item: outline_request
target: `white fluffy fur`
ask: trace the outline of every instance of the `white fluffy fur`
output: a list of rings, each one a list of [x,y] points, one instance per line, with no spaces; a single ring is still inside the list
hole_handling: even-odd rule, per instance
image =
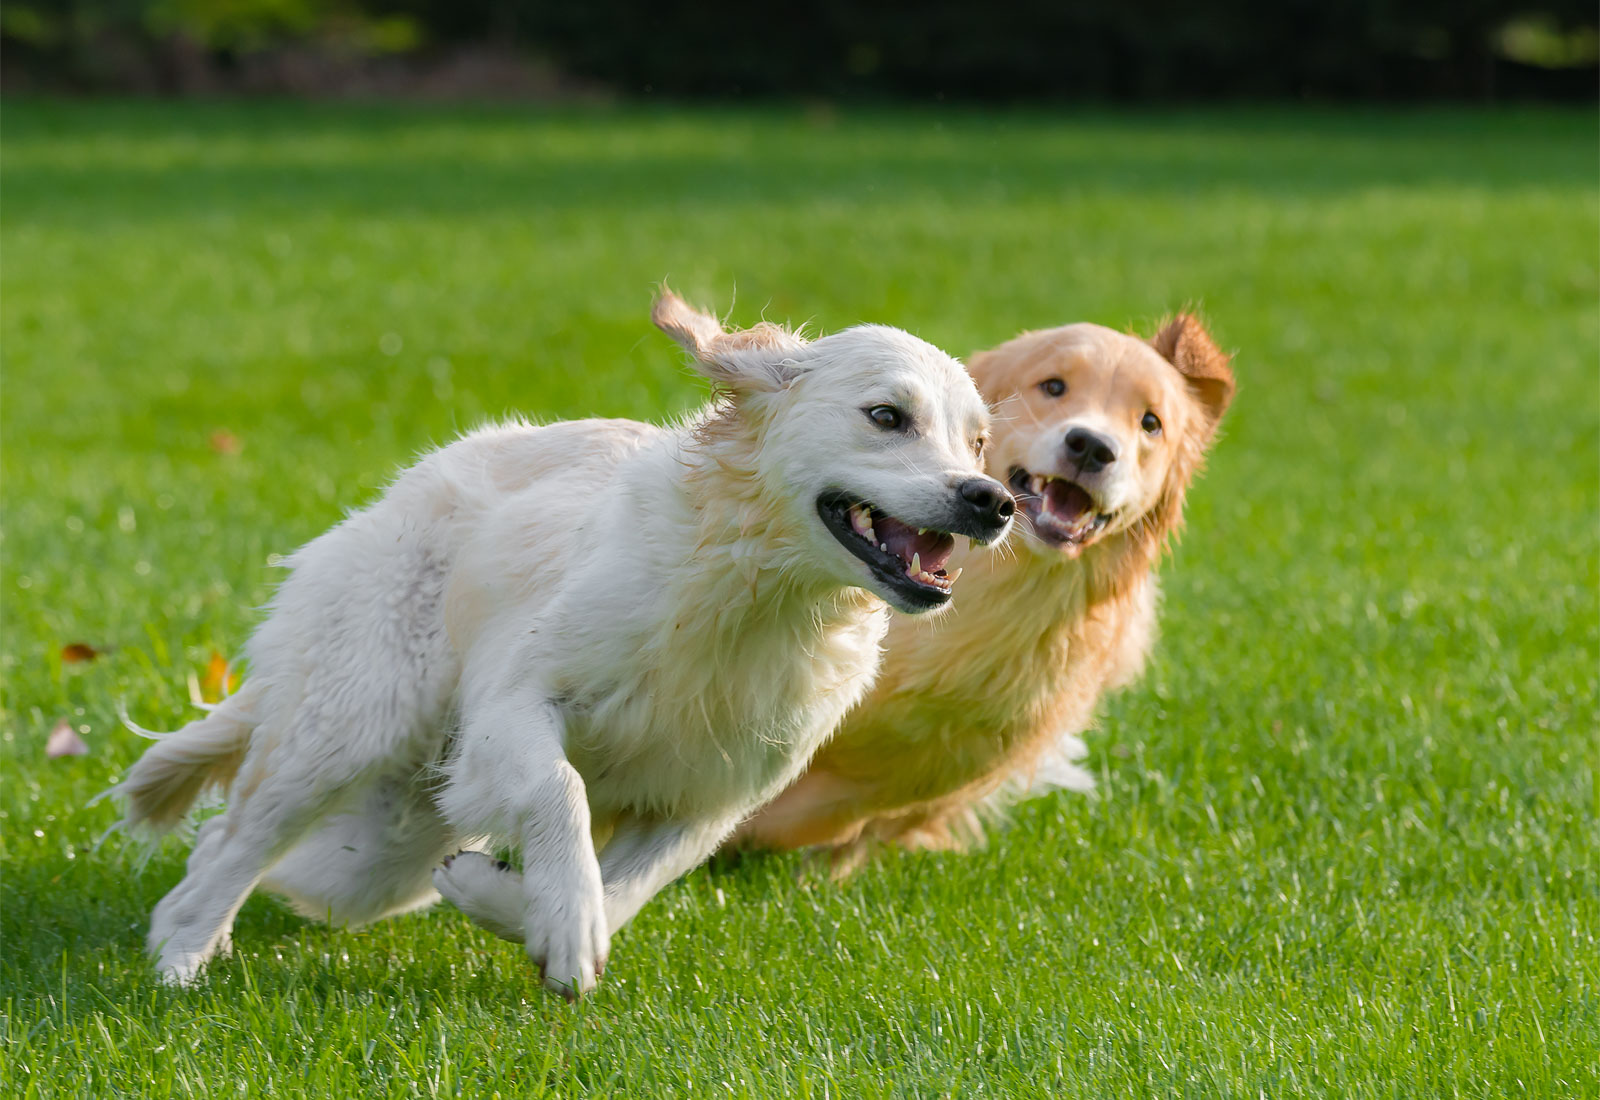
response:
[[[148,945],[168,979],[187,982],[227,941],[236,910],[258,883],[289,896],[302,911],[354,924],[434,901],[436,883],[493,930],[524,941],[551,988],[572,995],[595,985],[614,933],[660,888],[707,856],[745,814],[789,783],[873,676],[887,613],[868,570],[828,532],[815,511],[819,492],[843,488],[912,523],[948,529],[959,483],[982,475],[972,447],[987,414],[961,365],[903,331],[866,325],[809,343],[772,325],[733,335],[669,295],[658,304],[656,322],[682,342],[730,396],[692,421],[669,429],[618,420],[482,429],[418,461],[375,503],[302,548],[248,649],[250,680],[213,713],[154,744],[120,787],[129,824],[172,824],[207,782],[228,786],[228,809],[201,826],[184,879],[153,911]],[[490,837],[521,846],[525,874],[492,878],[492,903],[476,903],[473,874],[493,865],[465,856],[433,875],[442,858]],[[890,401],[914,414],[919,432],[889,441],[861,410]]]

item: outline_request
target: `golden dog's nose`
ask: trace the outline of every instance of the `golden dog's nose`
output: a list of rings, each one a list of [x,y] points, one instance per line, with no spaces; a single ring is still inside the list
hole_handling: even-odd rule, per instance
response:
[[[1083,472],[1097,472],[1114,463],[1118,456],[1118,447],[1113,439],[1085,428],[1074,428],[1065,436],[1065,447],[1070,460]]]

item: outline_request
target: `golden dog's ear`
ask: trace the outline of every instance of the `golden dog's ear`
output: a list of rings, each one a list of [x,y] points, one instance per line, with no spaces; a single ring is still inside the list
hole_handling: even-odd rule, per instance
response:
[[[694,308],[664,286],[652,307],[652,322],[694,356],[697,367],[711,379],[737,392],[781,390],[799,371],[800,365],[794,357],[806,347],[805,339],[779,325],[763,322],[747,330],[727,332],[716,317]]]
[[[1230,366],[1230,356],[1220,350],[1197,318],[1187,313],[1180,313],[1164,324],[1150,341],[1151,345],[1181,373],[1207,413],[1208,427],[1213,429],[1221,419],[1232,399],[1235,391],[1235,381]]]

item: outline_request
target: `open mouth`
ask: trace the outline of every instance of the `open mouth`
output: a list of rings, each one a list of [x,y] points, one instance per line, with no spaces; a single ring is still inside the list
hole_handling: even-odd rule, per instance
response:
[[[1018,503],[1018,508],[1028,519],[1034,534],[1047,544],[1066,549],[1073,557],[1098,537],[1111,519],[1111,514],[1097,511],[1095,499],[1089,491],[1072,481],[1051,475],[1032,474],[1017,466],[1010,474],[1009,485]]]
[[[818,498],[817,507],[825,526],[844,547],[868,565],[877,580],[899,598],[895,601],[905,610],[927,610],[946,604],[961,570],[945,570],[955,546],[955,538],[948,532],[910,525],[869,504],[843,493],[829,492]]]

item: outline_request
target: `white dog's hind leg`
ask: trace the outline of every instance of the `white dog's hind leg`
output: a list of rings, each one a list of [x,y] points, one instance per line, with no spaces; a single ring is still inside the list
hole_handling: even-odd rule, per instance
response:
[[[553,705],[537,693],[524,689],[493,693],[479,706],[466,708],[456,756],[447,767],[450,778],[438,801],[447,819],[464,833],[518,838],[524,858],[522,921],[526,951],[542,967],[546,988],[570,997],[593,990],[609,949],[601,875],[590,832],[590,816],[584,780],[564,757],[562,720]],[[451,884],[448,875],[435,875],[436,884],[446,890]]]
[[[655,893],[709,856],[731,830],[732,822],[688,823],[630,820],[620,824],[600,857],[608,931],[614,936]],[[488,932],[513,942],[524,941],[519,921],[524,887],[523,876],[509,866],[482,854],[465,852],[452,857],[433,874],[439,892]]]
[[[429,874],[434,866],[460,843],[454,830],[442,819],[422,784],[397,778],[376,782],[357,805],[326,820],[267,871],[260,886],[286,896],[299,913],[337,925],[355,926],[433,903],[438,897]]]
[[[503,939],[520,944],[525,943],[526,935],[523,923],[527,906],[522,874],[506,864],[480,852],[464,851],[449,857],[433,873],[433,881],[438,893],[485,930]]]
[[[730,834],[738,818],[707,821],[678,822],[632,818],[620,824],[603,853],[601,863],[608,927],[614,933],[629,921],[660,890],[707,859]]]
[[[273,856],[290,845],[318,814],[319,805],[275,784],[270,790],[264,782],[251,800],[205,823],[212,830],[204,845],[190,852],[189,873],[150,913],[149,949],[165,981],[187,986],[227,943],[238,912]]]
[[[235,915],[267,866],[293,845],[316,820],[338,804],[355,776],[308,774],[304,769],[276,769],[270,755],[247,761],[228,810],[207,822],[190,857],[186,877],[154,908],[147,943],[164,979],[177,985],[190,983],[209,960],[227,945]]]
[[[210,818],[201,824],[186,863],[186,876],[163,897],[152,912],[148,949],[154,955],[170,934],[171,914],[182,906],[182,899],[194,890],[194,886],[204,876],[200,873],[214,861],[226,837],[227,823],[221,814]],[[231,927],[218,938],[213,950],[214,954],[227,954],[231,948]]]

